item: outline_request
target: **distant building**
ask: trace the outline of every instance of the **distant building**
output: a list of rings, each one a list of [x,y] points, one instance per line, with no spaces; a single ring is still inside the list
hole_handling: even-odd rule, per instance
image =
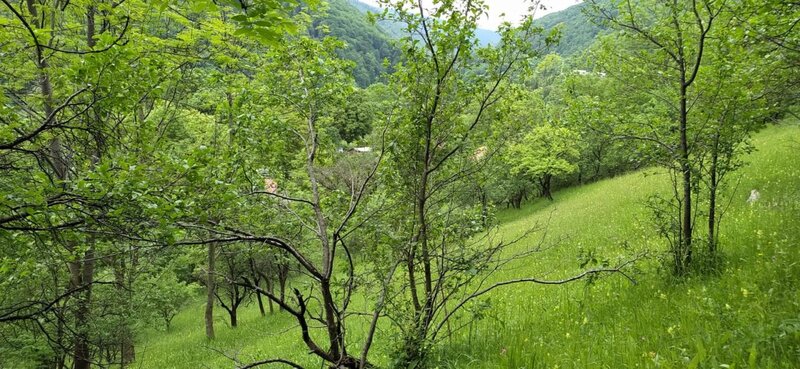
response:
[[[572,71],[572,72],[577,75],[581,76],[596,75],[600,77],[606,77],[606,73],[602,72],[598,72],[596,73],[589,71],[581,69],[576,69]]]
[[[358,147],[351,149],[351,152],[360,153],[369,153],[373,151],[374,150],[370,147]]]

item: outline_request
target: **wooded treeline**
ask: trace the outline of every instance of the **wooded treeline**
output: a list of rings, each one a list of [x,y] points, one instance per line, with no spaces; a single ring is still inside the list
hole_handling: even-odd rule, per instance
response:
[[[127,367],[136,361],[136,334],[150,325],[168,330],[175,314],[201,291],[206,298],[206,333],[212,340],[216,331],[213,309],[224,309],[233,328],[241,305],[258,304],[262,315],[289,313],[300,327],[292,338],[331,368],[367,368],[378,324],[397,332],[392,366],[426,368],[431,350],[480,309],[467,309],[494,289],[520,283],[558,283],[624,271],[629,261],[588,265],[585,272],[563,280],[521,279],[490,284],[488,277],[509,262],[549,248],[545,240],[511,256],[506,248],[515,242],[497,233],[493,216],[497,207],[520,207],[527,198],[552,197],[556,188],[582,184],[652,165],[667,168],[674,182],[674,196],[652,198],[653,222],[665,239],[665,263],[679,276],[713,265],[723,248],[717,243],[723,210],[720,188],[740,165],[751,133],[793,111],[800,76],[800,8],[783,0],[587,3],[588,16],[611,31],[582,53],[568,59],[549,53],[559,38],[527,19],[517,26],[503,25],[498,45],[481,47],[474,35],[487,3],[480,1],[446,1],[428,10],[415,1],[383,1],[390,10],[377,17],[405,25],[403,37],[392,41],[373,33],[349,50],[328,31],[346,26],[320,14],[341,12],[340,4],[311,1],[209,1],[4,0],[0,13],[0,196],[0,366],[54,368]],[[345,58],[354,53],[361,58],[386,59],[386,69],[364,70]],[[353,324],[366,325],[367,336],[354,339],[347,332]],[[257,364],[300,366],[283,358],[266,358]],[[355,295],[368,299],[368,311],[352,303]],[[351,13],[338,18],[355,25],[363,22]]]

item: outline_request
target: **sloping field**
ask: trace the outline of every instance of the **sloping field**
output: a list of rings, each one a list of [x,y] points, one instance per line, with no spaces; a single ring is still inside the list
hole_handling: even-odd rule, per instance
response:
[[[722,201],[726,206],[720,241],[724,262],[719,273],[697,275],[681,280],[671,280],[658,258],[665,250],[664,242],[657,235],[645,203],[651,195],[668,191],[669,176],[658,170],[639,172],[554,193],[555,202],[537,201],[517,211],[502,211],[499,215],[502,236],[511,240],[537,224],[546,226],[545,251],[511,264],[495,278],[501,279],[528,276],[556,279],[577,273],[582,260],[590,253],[613,264],[648,250],[650,257],[636,263],[635,285],[622,276],[610,276],[591,283],[579,282],[563,286],[519,285],[496,291],[487,298],[492,308],[451,336],[435,354],[435,367],[451,368],[800,368],[800,125],[790,123],[765,129],[754,137],[755,152],[746,157],[747,165],[729,179]],[[278,314],[261,318],[255,303],[243,310],[237,330],[227,327],[223,309],[217,309],[217,339],[210,343],[204,337],[202,301],[190,305],[176,317],[169,332],[150,330],[139,338],[135,368],[233,368],[232,356],[246,362],[259,358],[281,356],[293,358],[314,368],[320,364],[306,355],[289,316]],[[388,364],[389,332],[380,333],[371,359],[382,366]],[[539,231],[514,246],[520,250],[538,244],[544,235]],[[761,199],[752,205],[745,203],[752,189],[760,191]],[[360,327],[353,327],[350,333],[358,336]]]

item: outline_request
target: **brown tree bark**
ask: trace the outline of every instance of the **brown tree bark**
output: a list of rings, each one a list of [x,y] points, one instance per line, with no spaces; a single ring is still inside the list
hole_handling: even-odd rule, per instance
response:
[[[288,280],[289,272],[289,266],[287,262],[282,262],[278,264],[279,274],[279,298],[281,303],[286,303],[286,285]],[[283,306],[280,306],[280,311],[284,311]]]

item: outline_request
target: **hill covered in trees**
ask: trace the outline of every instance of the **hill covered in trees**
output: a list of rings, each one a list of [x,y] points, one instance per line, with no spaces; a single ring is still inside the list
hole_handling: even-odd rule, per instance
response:
[[[496,32],[491,30],[480,28],[475,28],[475,34],[476,38],[481,45],[495,44],[500,41],[500,35]],[[379,26],[383,29],[390,35],[395,38],[404,36],[404,29],[405,25],[399,22],[387,21],[383,20],[378,22]],[[348,0],[352,5],[364,13],[380,13],[381,9],[357,0]]]
[[[380,13],[380,9],[356,0],[329,0],[328,12],[314,20],[311,31],[313,36],[320,37],[327,35],[333,36],[345,43],[346,47],[337,52],[341,57],[354,62],[354,77],[359,86],[365,87],[380,80],[381,75],[391,71],[391,66],[398,61],[399,52],[392,44],[392,40],[403,36],[403,25],[397,22],[380,20],[374,23],[369,21],[366,16],[367,12]],[[553,47],[552,51],[566,57],[579,53],[589,47],[604,29],[591,21],[585,13],[587,4],[581,3],[561,11],[548,14],[538,19],[534,23],[548,31],[560,27],[560,42]],[[475,35],[481,45],[495,44],[500,41],[500,35],[494,31],[476,28]]]
[[[375,23],[369,21],[366,16],[367,12],[380,13],[380,9],[356,0],[330,0],[328,13],[314,21],[315,28],[324,25],[328,34],[345,42],[347,46],[338,52],[340,56],[355,63],[354,78],[360,86],[365,87],[379,80],[381,75],[391,71],[391,66],[398,60],[399,52],[392,44],[392,40],[402,36],[404,25],[398,22],[379,20]],[[560,31],[560,41],[551,51],[566,57],[579,53],[589,47],[604,28],[593,22],[585,13],[587,3],[581,3],[560,11],[548,14],[534,21],[535,25],[542,27],[548,31],[558,27]],[[495,44],[500,41],[500,35],[494,31],[476,28],[475,35],[481,45]],[[319,30],[312,30],[315,36],[320,37],[326,33]]]
[[[579,53],[589,47],[595,40],[598,35],[604,31],[604,28],[593,21],[591,17],[586,14],[586,10],[590,5],[587,3],[580,3],[572,6],[561,11],[548,14],[534,21],[535,24],[549,31],[557,27],[561,29],[561,36],[560,41],[552,51],[566,57]]]
[[[355,81],[361,86],[365,87],[377,81],[383,73],[391,72],[391,67],[397,60],[399,53],[391,43],[391,34],[386,31],[381,24],[376,24],[368,21],[366,16],[362,9],[367,5],[351,0],[330,0],[327,14],[315,20],[312,34],[317,37],[325,36],[325,32],[318,27],[324,26],[329,35],[336,37],[345,43],[346,47],[338,51],[339,56],[355,63],[353,73]]]

